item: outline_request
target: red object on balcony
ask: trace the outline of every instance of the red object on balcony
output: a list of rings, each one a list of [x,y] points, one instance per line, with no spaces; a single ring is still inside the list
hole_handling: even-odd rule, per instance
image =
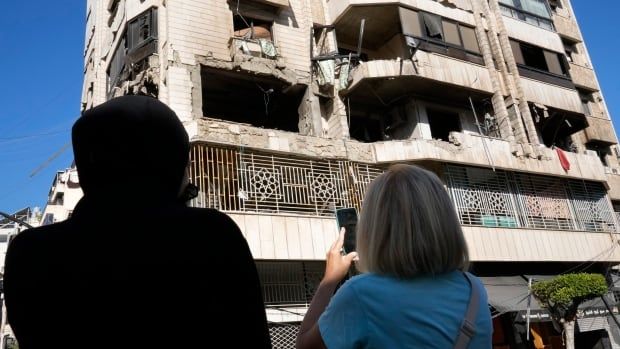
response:
[[[570,163],[565,155],[563,150],[557,147],[555,149],[557,153],[560,163],[562,167],[565,171],[569,171],[570,169]]]

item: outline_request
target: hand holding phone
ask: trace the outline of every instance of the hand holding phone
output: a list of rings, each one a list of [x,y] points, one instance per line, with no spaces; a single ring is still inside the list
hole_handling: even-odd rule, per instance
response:
[[[339,230],[344,227],[345,233],[343,247],[344,253],[347,254],[356,250],[356,227],[358,218],[356,208],[342,208],[336,210],[336,218]]]

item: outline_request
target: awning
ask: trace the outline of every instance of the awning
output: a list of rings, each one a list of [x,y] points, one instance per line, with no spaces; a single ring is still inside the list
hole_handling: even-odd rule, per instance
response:
[[[528,293],[528,283],[522,276],[499,276],[495,277],[480,277],[487,291],[489,302],[498,312],[512,312],[527,309]],[[533,297],[529,308],[534,309],[542,309]]]

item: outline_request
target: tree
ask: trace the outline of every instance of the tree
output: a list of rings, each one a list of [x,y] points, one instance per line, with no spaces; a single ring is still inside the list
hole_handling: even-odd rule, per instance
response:
[[[577,273],[561,275],[549,280],[537,282],[532,287],[532,291],[535,297],[540,301],[541,305],[549,310],[552,317],[563,325],[567,349],[574,349],[574,324],[577,314],[578,306],[585,301],[602,296],[608,292],[607,284],[604,276],[600,274]]]

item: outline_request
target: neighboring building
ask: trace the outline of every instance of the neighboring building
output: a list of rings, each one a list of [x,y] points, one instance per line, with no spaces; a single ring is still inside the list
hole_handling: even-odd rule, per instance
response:
[[[275,347],[286,347],[294,341],[296,330],[323,270],[325,252],[337,234],[333,211],[339,207],[360,207],[367,184],[393,162],[414,163],[436,172],[445,182],[457,208],[469,246],[475,272],[485,277],[496,319],[496,344],[518,348],[527,331],[511,325],[521,324],[527,287],[524,275],[552,275],[572,270],[606,271],[607,266],[620,263],[615,207],[620,208],[620,167],[616,135],[569,0],[403,0],[388,2],[376,0],[89,0],[88,4],[82,108],[86,109],[123,94],[146,94],[158,98],[175,110],[191,137],[190,175],[201,191],[193,205],[224,210],[236,221],[246,237],[259,268]],[[599,340],[608,321],[598,316],[599,326],[581,324],[578,340]],[[546,321],[534,325],[546,344],[559,336]],[[496,296],[512,292],[512,299]]]
[[[5,258],[8,246],[9,243],[13,236],[26,229],[26,225],[19,224],[1,215],[0,216],[0,278],[1,280],[4,273]],[[32,226],[38,226],[41,218],[41,213],[39,207],[35,207],[32,210],[29,206],[11,214],[6,213],[18,221],[23,222]]]
[[[79,183],[79,179],[76,168],[73,165],[72,167],[61,171],[58,171],[54,177],[48,196],[47,203],[43,211],[42,216],[41,225],[46,225],[62,221],[70,217],[76,204],[83,195]]]

